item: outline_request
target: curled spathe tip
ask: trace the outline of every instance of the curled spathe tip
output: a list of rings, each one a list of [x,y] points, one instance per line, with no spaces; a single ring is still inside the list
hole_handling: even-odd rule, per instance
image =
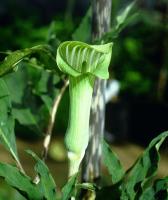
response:
[[[103,79],[105,79],[109,78],[109,74],[108,69],[110,63],[112,52],[112,43],[109,43],[101,45],[90,45],[82,42],[76,41],[68,41],[61,43],[57,50],[57,54],[56,58],[57,64],[60,70],[65,73],[71,76],[77,77],[87,73]]]

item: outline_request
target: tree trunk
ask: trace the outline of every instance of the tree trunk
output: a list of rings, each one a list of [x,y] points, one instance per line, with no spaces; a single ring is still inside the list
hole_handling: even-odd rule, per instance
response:
[[[91,111],[90,116],[90,139],[88,147],[86,151],[84,161],[83,160],[82,177],[83,181],[88,182],[95,182],[100,178],[101,164],[101,138],[103,137],[104,133],[105,111],[105,93],[104,95],[106,85],[106,81],[97,78],[95,82],[94,90],[93,95]],[[101,37],[104,33],[109,31],[111,19],[111,14],[112,0],[92,0],[92,40],[94,41],[101,38]]]

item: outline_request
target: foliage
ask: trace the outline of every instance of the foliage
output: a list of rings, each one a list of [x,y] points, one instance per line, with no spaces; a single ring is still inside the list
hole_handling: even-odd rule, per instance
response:
[[[13,108],[13,113],[14,117],[22,126],[26,126],[33,132],[37,135],[42,135],[46,123],[52,106],[52,102],[55,96],[59,90],[59,88],[55,88],[55,85],[60,82],[60,72],[58,71],[54,56],[51,47],[44,45],[41,45],[17,51],[10,54],[5,58],[4,62],[1,62],[0,67],[1,75],[11,72],[14,70],[17,72],[15,74],[11,73],[4,77],[9,89],[11,97]],[[22,128],[20,126],[18,132],[22,132]],[[15,91],[18,90],[17,94]],[[41,113],[41,115],[38,114]]]
[[[55,199],[56,192],[55,189],[55,184],[52,177],[51,176],[46,165],[33,153],[29,151],[33,157],[37,160],[37,165],[36,163],[35,169],[38,174],[40,178],[40,180],[38,184],[32,182],[34,181],[28,176],[19,171],[19,169],[11,165],[2,163],[0,165],[0,176],[3,177],[8,184],[18,190],[20,194],[21,194],[27,199],[31,199],[33,200],[38,199],[36,200],[45,199],[51,200]]]
[[[118,182],[123,178],[124,174],[124,170],[120,162],[114,152],[112,152],[110,147],[104,140],[103,142],[102,150],[103,154],[103,161],[106,167],[107,167],[112,179],[112,183],[114,184]],[[117,168],[117,172],[116,174],[116,170]]]
[[[151,199],[159,199],[157,198],[165,199],[167,198],[168,178],[162,179],[157,179],[153,181],[153,178],[156,174],[157,169],[160,158],[159,154],[159,150],[161,146],[164,141],[168,136],[168,132],[164,132],[151,141],[148,147],[144,152],[133,165],[125,172],[122,167],[115,153],[112,152],[111,149],[105,141],[103,141],[103,157],[104,163],[107,167],[112,178],[112,186],[104,186],[100,188],[97,188],[93,186],[91,187],[84,184],[79,187],[78,179],[77,178],[77,174],[72,177],[65,186],[62,191],[63,195],[62,199],[66,200],[72,195],[74,196],[77,192],[74,193],[75,186],[80,192],[81,188],[89,189],[95,190],[96,195],[96,199],[124,199],[122,200],[131,199],[139,199],[144,200],[150,196]],[[46,165],[32,152],[28,151],[29,154],[33,156],[37,163],[35,169],[40,179],[39,183],[33,183],[33,180],[22,172],[16,167],[9,164],[0,163],[0,176],[4,178],[7,183],[16,189],[27,199],[43,199],[43,198],[51,200],[56,198],[55,184],[50,174]],[[0,98],[6,102],[6,95]],[[8,108],[8,104],[4,104],[4,108]],[[0,82],[2,86],[5,82]],[[105,195],[108,191],[108,197]]]
[[[1,90],[0,99],[0,106],[1,104],[0,111],[0,137],[1,143],[5,146],[8,151],[10,151],[14,159],[18,162],[19,162],[19,160],[17,152],[15,139],[14,130],[14,120],[12,114],[12,110],[10,98],[8,89],[4,81],[5,80],[0,79],[0,92]]]
[[[96,192],[97,194],[96,199],[102,199],[108,192],[109,196],[103,199],[109,200],[111,199],[134,200],[139,199],[146,200],[147,197],[153,199],[157,199],[158,193],[160,193],[161,200],[166,194],[168,198],[168,191],[167,193],[168,186],[167,177],[161,181],[162,180],[156,179],[154,182],[153,179],[156,174],[158,167],[158,163],[160,159],[159,153],[159,149],[164,140],[168,137],[168,132],[164,132],[153,139],[149,145],[144,152],[130,168],[125,172],[121,171],[121,165],[113,152],[110,151],[110,147],[105,143],[103,143],[104,152],[103,156],[104,156],[105,165],[107,165],[110,175],[111,173],[113,183],[111,186],[107,186],[103,187]],[[114,177],[120,177],[116,183]],[[111,162],[107,162],[107,160],[112,161],[113,159],[113,168]],[[146,196],[151,193],[150,192],[154,193],[150,196]],[[158,186],[156,190],[156,183],[158,183]]]
[[[73,196],[73,194],[75,186],[77,179],[77,174],[74,174],[68,181],[66,185],[63,187],[62,192],[63,196],[62,194],[62,200],[66,200]]]
[[[35,46],[31,48],[27,48],[22,50],[18,50],[14,52],[13,51],[11,55],[10,53],[0,65],[0,76],[13,70],[18,63],[24,59],[24,58],[29,56],[33,54],[37,56],[35,56],[36,59],[38,58],[39,60],[37,61],[41,61],[42,65],[45,69],[52,69],[54,72],[54,69],[57,70],[55,61],[54,57],[51,53],[48,46],[44,46],[40,45],[39,46]],[[38,62],[38,66],[40,67],[40,65]],[[35,61],[37,62],[35,59],[34,63]],[[34,64],[36,64],[35,62]]]

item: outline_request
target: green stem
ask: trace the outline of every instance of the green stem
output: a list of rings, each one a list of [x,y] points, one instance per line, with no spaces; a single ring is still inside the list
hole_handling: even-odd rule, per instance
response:
[[[65,143],[68,150],[68,156],[70,164],[70,168],[69,175],[70,176],[78,172],[79,166],[83,157],[85,153],[86,148],[88,144],[89,138],[89,121],[90,111],[94,81],[95,77],[93,75],[89,74],[85,74],[77,77],[72,77],[71,75],[69,79],[70,81],[69,87],[70,95],[70,105],[69,122],[67,132],[66,131]]]

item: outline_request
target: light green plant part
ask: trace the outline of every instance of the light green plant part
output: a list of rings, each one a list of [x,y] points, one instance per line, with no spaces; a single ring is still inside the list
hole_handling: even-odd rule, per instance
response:
[[[0,79],[0,143],[4,145],[7,150],[9,151],[19,167],[22,172],[24,173],[24,171],[19,160],[15,139],[14,128],[14,120],[12,112],[12,106],[10,97],[9,93],[8,88],[5,82],[1,77]]]
[[[28,58],[29,58],[28,61],[33,67],[34,65],[37,67],[41,67],[46,69],[51,70],[57,73],[58,71],[56,65],[55,60],[48,45],[38,45],[33,47],[15,51],[8,54],[2,62],[0,60],[0,77],[5,75],[6,74],[16,70],[18,65],[23,59]],[[33,58],[34,58],[35,63],[31,61],[30,57]],[[36,64],[37,60],[38,60],[38,65]]]
[[[98,77],[104,79],[108,79],[109,75],[108,68],[110,63],[112,51],[112,43],[101,45],[88,45],[88,44],[76,41],[69,41],[61,43],[57,51],[56,61],[58,66],[61,71],[69,75],[69,79],[70,83],[69,87],[70,99],[70,104],[69,121],[67,130],[65,138],[65,142],[68,152],[68,156],[70,163],[70,170],[69,174],[70,176],[74,174],[78,171],[81,161],[85,153],[86,148],[88,144],[89,138],[89,123],[90,109],[95,78]]]
[[[69,41],[61,43],[57,51],[57,56],[56,60],[59,68],[60,68],[60,70],[69,75],[75,77],[88,73],[103,79],[108,79],[109,76],[108,69],[111,58],[112,47],[112,43],[110,43],[102,45],[89,45],[85,43],[76,41]]]

